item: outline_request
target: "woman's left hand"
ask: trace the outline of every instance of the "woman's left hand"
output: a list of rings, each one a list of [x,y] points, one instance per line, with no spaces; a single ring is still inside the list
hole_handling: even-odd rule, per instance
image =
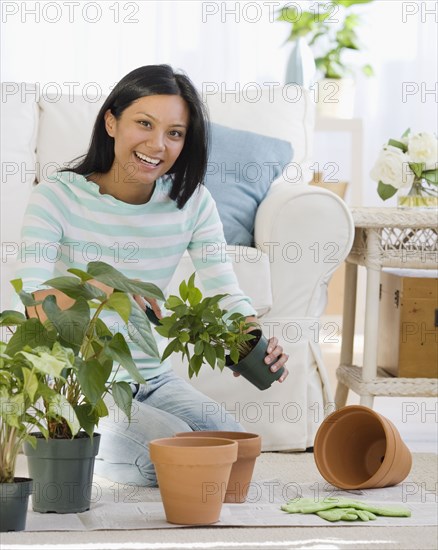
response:
[[[269,364],[275,361],[270,367],[271,372],[275,372],[285,365],[289,357],[287,354],[283,353],[283,349],[281,345],[278,344],[278,339],[272,336],[268,342],[267,355],[265,359],[265,363]],[[278,380],[281,384],[287,377],[289,373],[288,369],[285,367],[282,375]]]

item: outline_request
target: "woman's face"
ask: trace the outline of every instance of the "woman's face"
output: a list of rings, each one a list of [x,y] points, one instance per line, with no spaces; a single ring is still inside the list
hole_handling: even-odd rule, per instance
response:
[[[177,95],[154,95],[140,98],[134,102],[122,112],[118,120],[108,110],[105,116],[106,129],[109,135],[114,138],[114,147],[115,157],[112,169],[115,177],[120,182],[144,184],[152,184],[158,178],[168,172],[177,159],[183,148],[189,123],[189,109],[184,99]]]

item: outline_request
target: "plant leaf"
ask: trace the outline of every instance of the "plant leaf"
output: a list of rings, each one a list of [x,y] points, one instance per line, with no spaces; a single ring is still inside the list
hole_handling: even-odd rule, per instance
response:
[[[369,77],[374,76],[374,72],[373,67],[369,64],[367,64],[362,67],[362,71],[364,74],[364,75]]]
[[[131,303],[128,295],[122,292],[115,291],[109,297],[105,307],[109,309],[114,310],[118,313],[125,323],[128,323],[129,317],[131,313]]]
[[[90,321],[90,308],[87,302],[84,298],[78,298],[74,304],[69,309],[61,310],[57,305],[55,296],[49,295],[44,300],[42,306],[49,320],[52,322],[60,336],[65,342],[80,347],[82,343]]]
[[[186,301],[188,296],[188,289],[187,284],[185,280],[184,280],[180,283],[179,288],[179,292],[181,297],[183,301]]]
[[[98,424],[99,420],[99,414],[93,406],[88,403],[84,403],[75,407],[75,412],[79,421],[81,428],[91,437],[93,436],[94,430]]]
[[[146,297],[153,298],[164,301],[165,298],[161,290],[155,285],[151,283],[147,283],[130,279],[113,267],[103,262],[90,262],[87,266],[87,272],[95,279],[117,290],[131,294],[137,294]]]
[[[189,365],[189,377],[192,378],[193,374],[198,375],[201,367],[203,363],[202,357],[197,355],[193,355],[190,360]]]
[[[438,169],[434,170],[427,170],[422,173],[422,177],[424,177],[428,182],[436,185],[437,183],[438,185]]]
[[[232,361],[236,364],[239,362],[239,354],[237,349],[235,348],[234,348],[230,350],[230,357]]]
[[[389,145],[397,148],[403,150],[401,151],[406,152],[408,148],[406,144],[397,140],[391,139],[389,139],[388,144]]]
[[[76,300],[80,297],[88,301],[95,299],[104,300],[107,296],[105,292],[95,286],[88,283],[84,283],[78,278],[66,276],[62,276],[60,277],[54,278],[44,282],[43,284],[56,289],[62,292],[71,298]]]
[[[340,5],[346,8],[348,8],[352,6],[353,5],[360,5],[369,3],[373,1],[374,0],[331,0],[331,3]]]
[[[15,326],[20,325],[26,322],[26,318],[24,314],[21,313],[14,310],[6,310],[0,313],[0,326]]]
[[[204,350],[204,342],[203,340],[199,340],[195,343],[194,347],[194,351],[195,355],[201,356]]]
[[[73,436],[76,435],[81,427],[79,420],[74,409],[65,396],[49,388],[45,388],[42,394],[46,403],[46,413],[47,417],[55,420],[60,419],[64,419],[67,423]],[[50,389],[50,391],[46,390]]]
[[[409,166],[414,173],[417,178],[421,178],[424,167],[424,163],[417,163],[411,162],[413,163],[409,163]]]
[[[178,339],[174,339],[167,345],[162,355],[161,360],[162,362],[174,352],[179,350],[179,343]]]
[[[204,343],[204,354],[207,361],[213,369],[214,369],[216,362],[216,353],[214,348],[208,343]]]
[[[385,184],[379,180],[378,184],[378,188],[377,190],[379,195],[383,200],[387,200],[388,199],[397,193],[397,189],[391,185]]]
[[[76,363],[78,367],[77,377],[83,393],[87,400],[91,405],[96,406],[99,401],[106,390],[106,385],[112,369],[112,360],[106,360],[101,362],[93,358],[86,361],[77,358]]]
[[[129,346],[121,333],[116,333],[106,347],[106,351],[111,358],[118,363],[120,363],[123,367],[130,375],[132,379],[136,382],[143,384],[146,382],[140,373],[132,357]]]
[[[160,358],[160,356],[158,348],[154,337],[152,331],[151,325],[143,310],[142,310],[131,296],[129,296],[131,304],[131,312],[128,324],[128,333],[132,341],[138,345],[145,353],[152,357]]]
[[[132,396],[132,391],[130,386],[127,382],[121,381],[113,383],[111,390],[112,395],[117,406],[118,406],[130,421],[131,418]]]
[[[197,288],[196,287],[194,288],[190,288],[188,294],[188,300],[191,306],[195,306],[200,303],[202,299],[202,295],[201,291]]]
[[[80,269],[75,268],[71,268],[67,270],[68,272],[73,274],[80,278],[82,281],[86,282],[93,279],[93,277],[86,272]]]
[[[63,370],[66,366],[64,362],[59,360],[49,353],[45,352],[41,352],[37,355],[33,353],[30,353],[23,351],[18,352],[29,361],[38,372],[48,375],[55,378],[59,378]]]
[[[6,353],[11,356],[23,349],[26,345],[33,349],[42,346],[52,347],[56,338],[54,334],[49,332],[39,320],[35,318],[31,318],[17,327],[14,334],[9,341],[6,348]]]

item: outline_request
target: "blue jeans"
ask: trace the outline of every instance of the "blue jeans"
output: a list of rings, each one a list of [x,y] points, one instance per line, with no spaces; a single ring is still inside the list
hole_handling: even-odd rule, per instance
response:
[[[131,423],[113,402],[107,404],[110,414],[101,420],[96,431],[101,434],[100,450],[95,462],[95,474],[119,483],[146,486],[156,486],[156,476],[154,467],[150,460],[148,445],[149,441],[160,438],[171,437],[177,432],[207,430],[244,431],[241,425],[222,407],[194,388],[171,370],[151,379],[139,387],[132,404]]]

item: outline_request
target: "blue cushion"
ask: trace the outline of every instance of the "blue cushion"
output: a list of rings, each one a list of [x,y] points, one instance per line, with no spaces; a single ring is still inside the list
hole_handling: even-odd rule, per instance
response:
[[[273,180],[280,176],[285,166],[292,161],[293,152],[291,144],[284,140],[269,137],[256,133],[229,128],[215,123],[211,123],[211,146],[205,183],[215,200],[224,229],[225,237],[228,244],[252,246],[254,241],[254,225],[257,208],[266,195]]]

